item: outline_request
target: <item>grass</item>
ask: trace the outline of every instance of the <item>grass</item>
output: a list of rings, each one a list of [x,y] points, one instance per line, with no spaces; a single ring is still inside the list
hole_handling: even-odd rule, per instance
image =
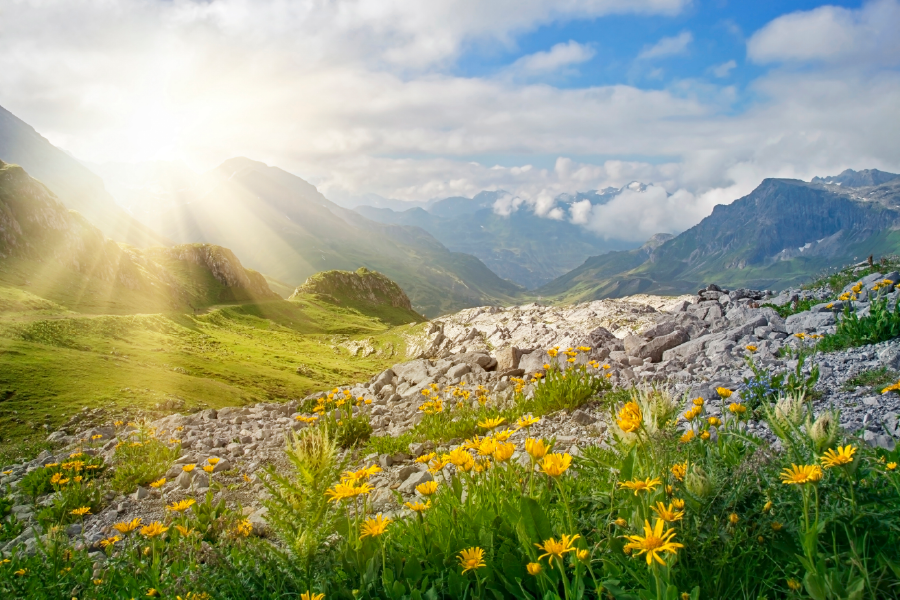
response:
[[[404,334],[416,327],[412,325],[394,326],[353,308],[341,307],[306,297],[295,300],[215,307],[205,314],[85,315],[60,311],[38,303],[36,310],[5,313],[0,321],[0,462],[42,450],[45,436],[83,408],[102,407],[110,411],[147,410],[169,399],[182,399],[185,411],[299,398],[341,382],[360,381],[404,358]],[[367,357],[351,356],[344,343],[369,338],[377,352]],[[0,287],[0,297],[30,299]]]
[[[778,451],[746,430],[746,412],[731,408],[715,419],[700,402],[689,422],[677,418],[685,400],[659,388],[610,391],[606,398],[618,400],[605,444],[585,447],[578,458],[552,449],[552,440],[533,440],[519,447],[523,460],[515,460],[502,425],[429,462],[434,478],[402,512],[385,521],[370,512],[369,476],[378,470],[365,463],[358,472],[340,458],[330,428],[315,425],[294,436],[286,451],[293,468],[268,474],[270,539],[250,537],[253,527],[237,510],[215,503],[210,492],[181,513],[169,510],[155,528],[136,529],[109,539],[98,562],[66,537],[51,533],[33,556],[14,554],[0,568],[0,592],[6,597],[99,599],[112,597],[253,598],[301,597],[312,592],[330,598],[398,599],[403,598],[635,599],[640,598],[841,598],[896,597],[900,556],[900,477],[897,452],[874,449],[836,426],[840,416],[827,412],[813,418],[805,401],[787,396],[763,408],[763,418],[781,443]],[[57,510],[63,523],[72,521],[71,514]],[[99,478],[101,491],[110,480]]]
[[[871,267],[866,266],[862,267],[849,266],[839,269],[834,272],[826,272],[819,275],[810,283],[803,285],[803,289],[813,289],[826,287],[836,294],[841,292],[846,286],[859,280],[864,277],[874,273],[886,274],[892,271],[900,269],[900,256],[891,254],[883,257]]]
[[[885,366],[877,368],[865,370],[850,378],[840,387],[844,391],[852,391],[859,387],[864,387],[881,388],[886,385],[895,383],[900,375],[898,372]]]

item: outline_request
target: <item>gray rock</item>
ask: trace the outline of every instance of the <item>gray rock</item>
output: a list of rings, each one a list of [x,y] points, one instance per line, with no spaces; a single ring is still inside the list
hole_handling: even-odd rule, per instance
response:
[[[407,494],[412,493],[419,484],[433,480],[431,473],[426,470],[413,472],[407,477],[399,487],[398,491],[403,494]]]
[[[148,490],[142,486],[138,486],[136,490],[133,495],[134,500],[141,500],[149,496],[150,494]]]
[[[583,410],[579,409],[572,413],[572,420],[577,423],[581,425],[590,425],[596,422],[598,420],[588,413]]]
[[[645,359],[649,358],[652,362],[657,363],[661,361],[665,351],[676,347],[688,341],[688,334],[680,329],[668,334],[656,337],[638,349],[634,356],[641,359]]]

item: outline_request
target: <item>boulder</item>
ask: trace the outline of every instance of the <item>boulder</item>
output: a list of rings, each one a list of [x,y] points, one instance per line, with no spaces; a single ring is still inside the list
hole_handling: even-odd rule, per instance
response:
[[[647,340],[639,336],[633,334],[629,334],[623,339],[624,349],[627,355],[636,356],[638,351],[645,345]]]
[[[669,334],[657,337],[640,347],[632,356],[642,359],[650,358],[652,363],[657,363],[661,361],[665,351],[676,347],[688,341],[689,339],[688,334],[681,330],[676,330]]]

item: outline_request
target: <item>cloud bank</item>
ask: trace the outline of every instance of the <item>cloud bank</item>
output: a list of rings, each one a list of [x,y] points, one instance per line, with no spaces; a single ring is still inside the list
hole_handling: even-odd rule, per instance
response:
[[[750,36],[746,59],[765,68],[746,90],[719,81],[683,80],[657,90],[622,83],[571,88],[552,84],[553,77],[597,57],[598,48],[571,40],[522,57],[500,74],[461,76],[453,66],[472,47],[515,47],[517,36],[544,25],[616,14],[676,15],[690,0],[436,0],[429,2],[358,0],[301,3],[278,0],[155,1],[151,0],[51,1],[0,3],[0,102],[58,145],[92,162],[181,158],[197,169],[211,168],[229,157],[243,155],[283,167],[315,183],[329,197],[348,198],[370,192],[407,201],[476,193],[485,189],[508,189],[512,199],[497,210],[533,210],[542,216],[575,220],[599,234],[640,241],[659,231],[674,232],[696,223],[717,203],[727,203],[749,192],[765,177],[808,178],[849,168],[900,169],[900,121],[895,117],[900,101],[900,1],[877,0],[856,9],[826,7],[780,16]],[[646,191],[622,196],[602,207],[557,207],[553,200],[559,193],[626,185],[635,180],[654,184]],[[633,58],[636,64],[689,51],[694,37],[687,31],[649,46]],[[738,67],[730,60],[710,71],[722,79]]]

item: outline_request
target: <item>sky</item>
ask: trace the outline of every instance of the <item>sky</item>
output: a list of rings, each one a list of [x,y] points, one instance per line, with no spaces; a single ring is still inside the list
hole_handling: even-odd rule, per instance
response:
[[[516,200],[503,205],[575,222],[603,236],[641,241],[660,231],[677,233],[708,215],[712,207],[746,195],[766,177],[810,178],[856,168],[900,169],[900,0],[876,0],[829,3],[795,0],[403,0],[0,0],[0,103],[72,155],[91,162],[179,160],[205,171],[232,156],[245,156],[284,168],[318,186],[328,197],[346,203],[367,194],[413,201],[503,189]],[[561,193],[624,186],[633,180],[653,184],[640,191],[626,190],[607,205],[559,207],[554,198]]]

